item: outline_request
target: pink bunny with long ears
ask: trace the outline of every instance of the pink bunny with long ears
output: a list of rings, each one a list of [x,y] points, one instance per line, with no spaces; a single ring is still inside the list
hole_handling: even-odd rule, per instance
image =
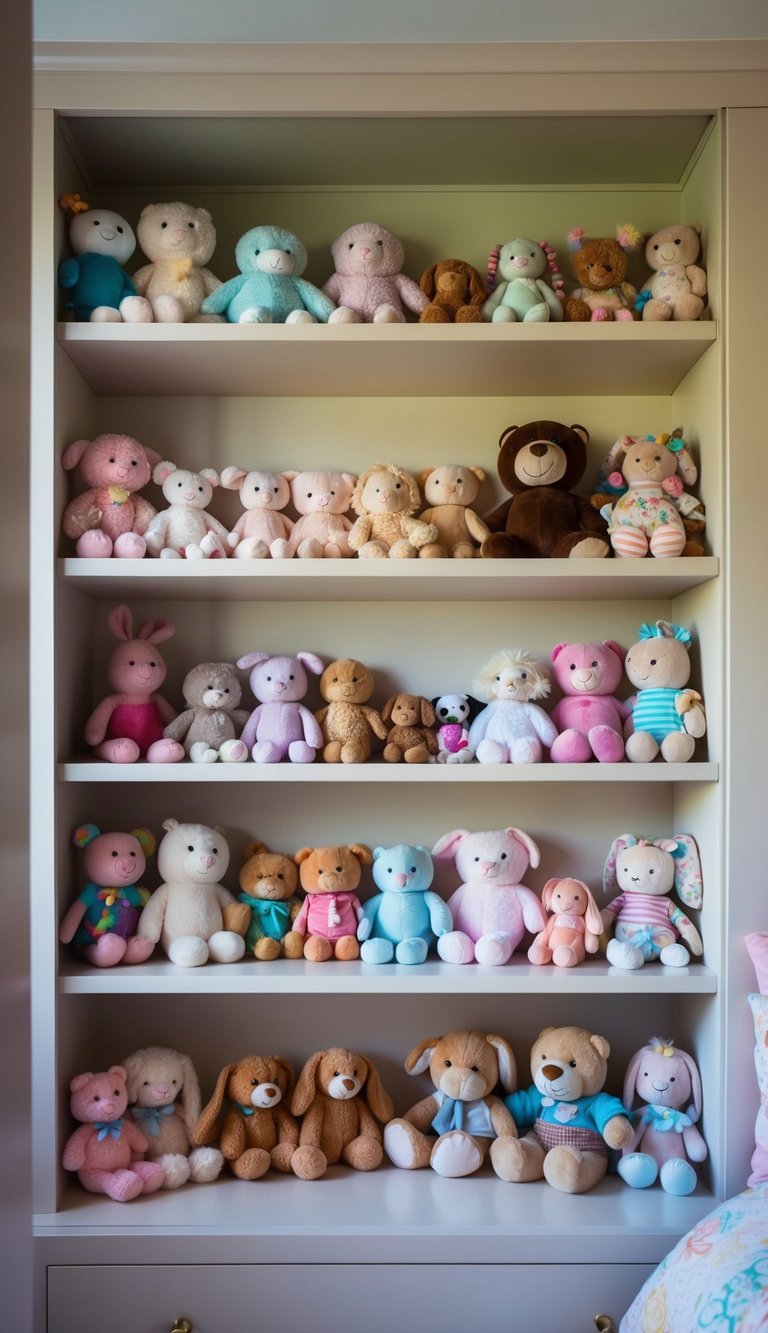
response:
[[[166,678],[166,665],[155,645],[171,637],[176,629],[167,619],[145,621],[134,638],[131,612],[123,604],[112,610],[108,618],[109,627],[118,642],[111,656],[107,669],[107,677],[115,692],[101,701],[86,723],[84,740],[92,747],[97,758],[113,763],[132,763],[143,757],[149,763],[173,763],[185,758],[183,745],[164,737],[164,727],[177,716],[172,706],[157,690]]]

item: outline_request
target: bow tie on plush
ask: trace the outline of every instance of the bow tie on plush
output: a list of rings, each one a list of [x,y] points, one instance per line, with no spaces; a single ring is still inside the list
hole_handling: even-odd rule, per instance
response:
[[[657,1131],[682,1133],[684,1129],[693,1123],[689,1116],[682,1111],[660,1105],[650,1104],[643,1113],[643,1121]]]
[[[273,902],[248,898],[248,904],[252,910],[265,934],[269,934],[277,938],[286,933],[286,929],[289,923],[290,911],[288,904],[281,902]]]
[[[133,1107],[131,1111],[133,1118],[138,1121],[143,1132],[151,1137],[158,1137],[160,1130],[160,1117],[173,1115],[175,1109],[174,1105],[165,1105],[167,1106],[145,1108],[141,1107]]]
[[[446,1096],[439,1110],[432,1121],[432,1127],[437,1134],[442,1134],[454,1129],[462,1131],[464,1124],[465,1103],[461,1101]]]
[[[123,1118],[111,1121],[93,1122],[93,1128],[98,1130],[97,1141],[102,1142],[106,1137],[111,1137],[117,1140],[120,1138],[124,1122]]]

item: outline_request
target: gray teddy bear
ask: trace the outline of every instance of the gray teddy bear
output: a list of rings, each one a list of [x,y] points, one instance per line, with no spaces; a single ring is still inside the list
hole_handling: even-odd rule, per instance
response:
[[[195,763],[230,762],[246,762],[249,750],[238,738],[249,716],[248,711],[237,707],[241,699],[241,688],[235,665],[227,662],[207,662],[196,666],[188,672],[183,682],[182,690],[187,708],[165,727],[165,736],[182,743],[190,760]]]

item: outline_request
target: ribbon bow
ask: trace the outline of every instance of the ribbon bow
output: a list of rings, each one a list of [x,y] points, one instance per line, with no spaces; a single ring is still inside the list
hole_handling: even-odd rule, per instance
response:
[[[290,911],[289,905],[284,902],[275,902],[253,898],[249,895],[243,894],[240,899],[245,901],[251,908],[253,914],[257,919],[263,933],[277,939],[281,938],[285,934],[289,923]]]
[[[465,1105],[462,1101],[445,1096],[441,1106],[431,1123],[433,1128],[437,1134],[443,1134],[453,1129],[462,1130],[464,1125],[464,1119]]]
[[[134,1119],[139,1122],[144,1133],[151,1137],[158,1137],[160,1130],[160,1117],[173,1115],[175,1108],[173,1104],[157,1107],[132,1107],[131,1112]]]
[[[109,1137],[119,1140],[124,1123],[123,1118],[110,1121],[93,1122],[93,1128],[98,1130],[97,1141],[100,1142]]]

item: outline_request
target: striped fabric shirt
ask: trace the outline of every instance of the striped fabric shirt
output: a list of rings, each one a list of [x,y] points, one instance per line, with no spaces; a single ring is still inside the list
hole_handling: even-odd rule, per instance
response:
[[[683,718],[675,710],[675,700],[680,691],[674,688],[645,688],[637,696],[633,706],[632,716],[634,732],[648,732],[660,743],[670,732],[680,732],[685,730]]]
[[[637,892],[621,894],[609,904],[607,910],[620,917],[622,925],[636,925],[647,926],[670,925],[673,915],[678,916],[678,910],[668,897],[649,895]]]

